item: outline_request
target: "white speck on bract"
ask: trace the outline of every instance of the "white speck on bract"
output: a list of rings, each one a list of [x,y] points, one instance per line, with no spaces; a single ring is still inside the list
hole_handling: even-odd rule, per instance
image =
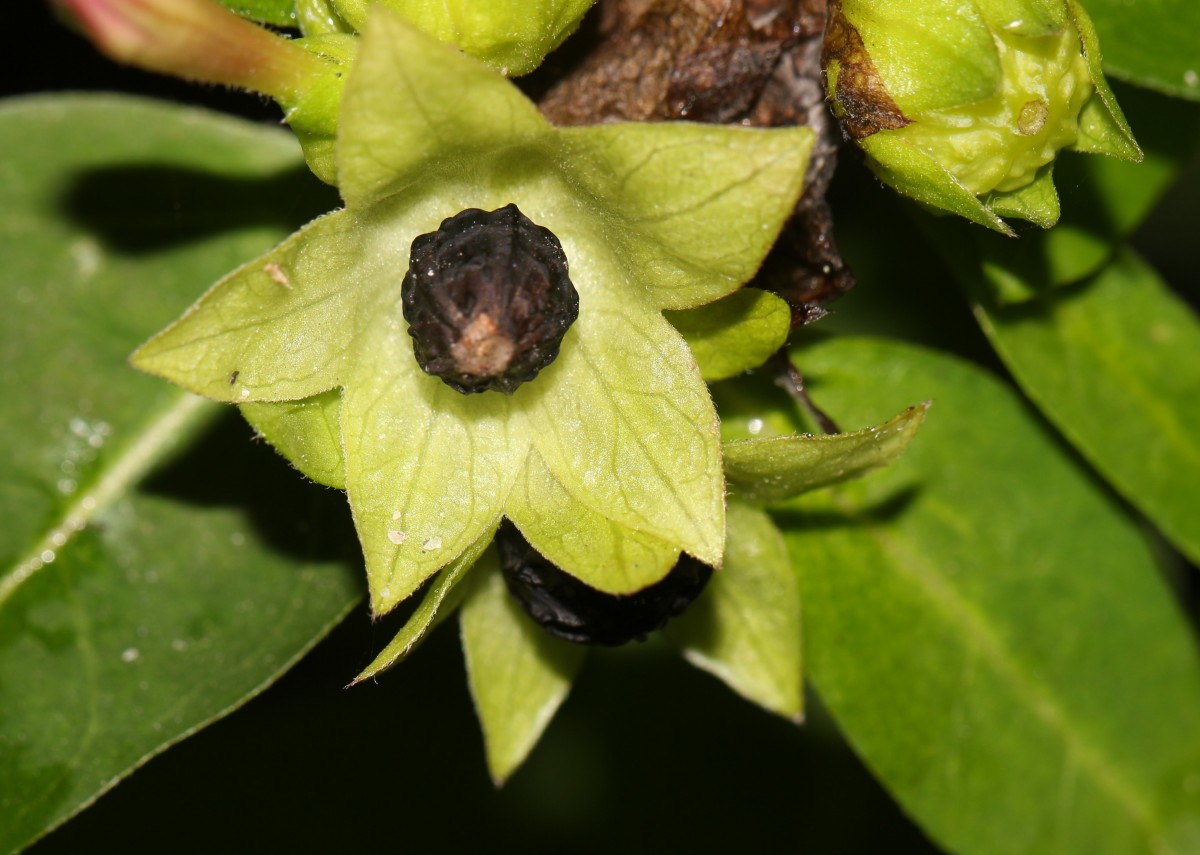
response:
[[[422,544],[422,549],[429,551],[439,550],[442,546],[442,537],[434,536],[426,539]]]
[[[243,388],[239,396],[243,399],[250,398],[250,393],[249,389]]]
[[[749,420],[747,428],[749,433],[753,436],[757,436],[763,430],[764,424],[763,420],[759,418],[753,418]]]
[[[398,520],[402,518],[403,514],[402,512],[397,510],[392,513],[392,520]]]
[[[290,281],[280,266],[274,262],[270,262],[263,266],[263,271],[275,282],[288,290],[292,289]]]
[[[388,539],[395,545],[400,545],[404,543],[407,536],[405,532],[397,530],[388,530],[387,535]]]

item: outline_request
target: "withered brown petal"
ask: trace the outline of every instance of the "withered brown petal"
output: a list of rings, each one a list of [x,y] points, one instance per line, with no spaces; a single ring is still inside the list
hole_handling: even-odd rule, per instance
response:
[[[528,219],[513,203],[492,212],[469,208],[444,221],[437,231],[421,235],[413,241],[409,267],[400,289],[403,309],[420,368],[462,393],[496,390],[509,394],[555,360],[565,333],[578,316],[578,295],[568,276],[568,262],[561,245],[552,232]]]
[[[829,22],[826,32],[822,64],[826,69],[834,60],[840,64],[841,70],[837,79],[835,96],[842,109],[841,124],[851,138],[858,140],[882,130],[900,129],[911,123],[892,98],[878,72],[856,27],[847,20],[843,12],[841,0],[832,0],[829,6]]]

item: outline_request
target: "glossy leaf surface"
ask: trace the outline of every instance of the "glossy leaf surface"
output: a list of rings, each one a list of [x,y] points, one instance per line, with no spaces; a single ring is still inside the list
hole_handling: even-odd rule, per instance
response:
[[[942,847],[964,853],[1091,852],[1192,852],[1200,841],[1194,782],[1200,770],[1200,663],[1195,644],[1136,526],[1061,449],[1014,392],[979,369],[946,356],[880,341],[842,339],[800,353],[811,386],[834,416],[848,425],[872,423],[916,397],[932,397],[937,410],[907,454],[876,476],[801,498],[790,512],[775,515],[787,539],[804,591],[806,651],[812,680],[848,738],[893,794]]]
[[[278,239],[316,200],[291,186],[309,187],[295,143],[282,133],[205,113],[137,100],[103,96],[26,99],[0,107],[0,135],[6,203],[0,216],[3,376],[1,511],[0,656],[0,852],[19,848],[86,805],[151,756],[244,702],[271,682],[335,623],[362,596],[332,531],[303,530],[320,511],[334,532],[345,510],[279,488],[277,460],[246,443],[243,430],[206,435],[196,457],[180,452],[220,412],[199,399],[130,370],[125,361],[131,350],[223,271]],[[252,501],[271,496],[278,517],[251,510]]]
[[[1118,0],[1086,0],[1086,7],[1099,33],[1105,68],[1112,75],[1140,85],[1194,100],[1200,100],[1200,47],[1195,34],[1200,31],[1200,6],[1190,0],[1139,0],[1135,3]]]
[[[1075,288],[1058,290],[1022,307],[998,307],[978,294],[974,309],[986,333],[1026,393],[1117,490],[1151,519],[1181,551],[1200,564],[1200,322],[1188,305],[1167,287],[1145,263],[1127,250],[1092,279]]]

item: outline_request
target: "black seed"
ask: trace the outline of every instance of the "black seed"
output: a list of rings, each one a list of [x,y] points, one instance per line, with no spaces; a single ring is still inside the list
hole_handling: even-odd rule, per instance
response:
[[[491,212],[470,208],[444,221],[437,231],[419,236],[412,243],[410,265],[401,289],[404,318],[408,321],[418,363],[425,372],[439,377],[458,392],[469,393],[494,389],[510,395],[521,384],[532,379],[557,356],[562,339],[578,313],[578,295],[568,276],[567,259],[557,238],[548,229],[534,224],[512,204]]]
[[[611,595],[590,587],[557,567],[535,550],[512,524],[506,521],[497,533],[495,540],[501,560],[502,574],[510,592],[533,619],[552,635],[572,642],[613,646],[621,645],[661,628],[669,619],[682,613],[701,592],[711,576],[712,568],[684,554],[665,579],[631,595]]]

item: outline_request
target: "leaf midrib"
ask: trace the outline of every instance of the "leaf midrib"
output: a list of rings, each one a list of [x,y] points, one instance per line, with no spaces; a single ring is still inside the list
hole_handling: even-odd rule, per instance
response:
[[[136,436],[113,458],[110,466],[89,488],[80,491],[62,510],[54,522],[0,578],[0,609],[24,583],[51,564],[80,532],[84,531],[95,516],[109,507],[137,483],[168,453],[197,427],[220,411],[217,405],[195,395],[180,393],[172,403],[144,424]],[[50,562],[43,559],[45,554],[51,554]]]
[[[858,510],[843,493],[834,496],[833,502],[861,531],[868,532],[886,554],[903,558],[892,563],[898,572],[920,585],[943,614],[961,627],[963,636],[972,639],[980,656],[991,664],[999,677],[1013,687],[1019,696],[1029,700],[1029,708],[1048,730],[1059,735],[1068,757],[1074,758],[1078,766],[1088,769],[1099,788],[1109,793],[1112,801],[1140,828],[1151,849],[1166,855],[1178,855],[1155,824],[1152,810],[1136,791],[1102,753],[1083,740],[1069,724],[1069,715],[1042,681],[1025,669],[983,613],[949,585],[911,546],[908,537],[893,535]]]

